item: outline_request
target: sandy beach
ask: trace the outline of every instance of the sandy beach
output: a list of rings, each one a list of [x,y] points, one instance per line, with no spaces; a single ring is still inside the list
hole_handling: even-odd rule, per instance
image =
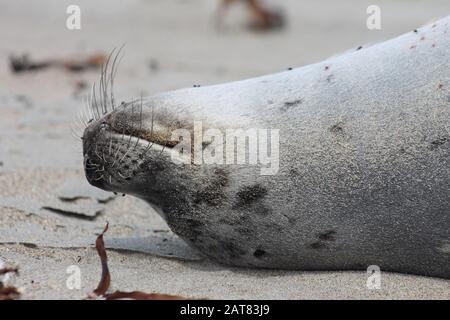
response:
[[[50,68],[33,72],[12,73],[8,57],[26,53],[34,60],[73,58],[108,52],[125,43],[124,54],[116,80],[116,96],[119,101],[199,84],[203,86],[253,77],[314,63],[345,51],[392,38],[450,13],[450,2],[446,0],[381,0],[377,2],[382,11],[382,30],[368,30],[366,26],[366,9],[372,1],[358,0],[278,1],[287,16],[287,26],[281,30],[266,32],[253,32],[246,27],[246,16],[242,6],[233,7],[226,15],[223,30],[216,30],[214,21],[218,0],[129,0],[75,1],[81,8],[81,30],[66,29],[67,8],[74,1],[14,1],[0,0],[0,7],[0,173],[0,264],[17,265],[21,272],[11,280],[22,292],[22,299],[82,299],[95,288],[100,278],[100,262],[94,247],[95,240],[108,220],[110,228],[105,237],[112,278],[112,290],[136,290],[212,299],[450,299],[450,280],[382,272],[381,289],[367,289],[367,272],[312,272],[231,268],[208,261],[171,232],[161,217],[143,201],[129,196],[123,197],[104,192],[89,185],[84,177],[80,133],[76,119],[93,82],[99,79],[99,70],[69,72],[63,68]],[[81,288],[72,288],[67,283],[72,265],[80,269]]]

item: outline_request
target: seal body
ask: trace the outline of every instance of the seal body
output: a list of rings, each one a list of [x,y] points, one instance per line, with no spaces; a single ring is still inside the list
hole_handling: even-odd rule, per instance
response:
[[[380,270],[450,278],[450,37],[450,19],[447,18],[393,40],[339,56],[320,63],[267,76],[215,86],[186,89],[155,95],[140,103],[128,103],[95,119],[86,129],[83,141],[86,175],[90,183],[104,189],[138,196],[158,208],[172,230],[205,255],[224,264],[251,267],[309,270],[334,270],[365,269],[370,265],[378,265]],[[182,128],[192,131],[195,122],[202,122],[202,132],[213,127],[219,130],[261,128],[279,131],[278,168],[271,174],[260,174],[264,164],[236,164],[174,163],[173,156],[175,142],[169,133]],[[207,141],[206,145],[217,145],[217,141]]]

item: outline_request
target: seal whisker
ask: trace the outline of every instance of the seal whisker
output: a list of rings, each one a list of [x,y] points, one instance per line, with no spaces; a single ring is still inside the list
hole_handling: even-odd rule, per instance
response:
[[[99,85],[99,91],[100,103],[102,111],[102,115],[106,114],[106,109],[104,101],[104,65],[102,65],[101,68],[101,75]]]
[[[99,178],[98,178],[93,181],[98,181],[104,178],[104,177],[103,173]]]
[[[105,167],[103,165],[101,169],[98,169],[94,172],[98,173],[96,172],[104,172],[105,171]]]
[[[148,145],[144,151],[144,154],[148,154],[147,153],[153,145],[155,143],[153,142],[149,142]]]
[[[87,121],[88,125],[90,121],[95,118],[91,105],[92,105],[92,94],[91,92],[87,95],[86,102],[86,107],[85,111],[87,115],[87,119],[90,119]]]
[[[127,146],[129,149],[131,141],[132,137],[132,136],[134,133],[134,118],[133,120],[134,114],[134,100],[133,100],[131,108],[132,112],[131,117],[131,130],[128,141],[128,146]]]
[[[117,148],[117,150],[114,156],[114,159],[112,164],[111,166],[113,169],[118,158],[118,154],[120,150],[120,148]]]
[[[101,165],[90,162],[88,158],[88,162],[85,164],[88,166],[96,168],[100,167]]]
[[[161,151],[158,156],[158,158],[161,156],[165,148],[165,146],[163,146]]]
[[[110,90],[110,97],[112,110],[115,110],[115,106],[114,87],[114,81],[116,74],[118,66],[120,63],[123,56],[117,61],[118,58],[121,52],[125,45],[124,43],[119,49],[113,61],[111,69],[110,80],[110,85],[111,83]]]
[[[87,115],[87,119],[90,119],[86,122],[89,124],[95,117],[93,111],[92,102],[93,104],[92,93],[92,87],[91,90],[87,95],[86,100],[86,111],[85,111]]]
[[[101,66],[101,75],[100,80],[99,93],[102,110],[102,115],[105,115],[107,112],[107,107],[105,99],[106,92],[106,88],[105,88],[107,85],[105,79],[107,65],[109,57],[109,55],[106,63]]]
[[[142,109],[143,104],[142,99],[142,94],[141,96],[140,103],[140,107],[139,124],[139,128],[138,132],[140,133],[142,129],[142,117],[143,107]],[[140,140],[140,136],[138,134],[138,138],[135,144],[133,149],[135,149],[137,146]]]
[[[86,166],[95,167],[101,167],[99,166],[101,165],[97,164],[91,162],[89,157],[86,157],[84,161],[84,163]]]
[[[100,101],[102,109],[102,113],[103,115],[107,113],[107,107],[105,103],[105,77],[107,66],[110,56],[109,54],[108,57],[105,63],[101,65],[101,73],[99,87],[99,91]]]
[[[102,159],[106,165],[107,163],[108,165],[108,161],[106,160],[104,150],[102,152]]]
[[[86,126],[87,128],[87,124],[84,119],[82,114],[80,113],[83,111],[80,111],[75,121],[78,121],[79,129],[81,129],[83,131]]]
[[[122,144],[125,138],[125,132],[126,128],[124,124],[122,130],[122,136],[121,138]],[[123,111],[125,112],[127,106],[124,104],[123,105],[123,109],[124,109]]]
[[[112,145],[112,140],[113,142],[112,136],[112,132],[110,132],[109,147],[108,155],[111,155]]]
[[[83,99],[83,106],[81,109],[81,113],[84,119],[85,129],[88,125],[88,123],[91,117],[90,118],[89,111],[89,95],[86,95]]]
[[[93,92],[93,107],[95,107],[96,115],[95,120],[100,119],[101,115],[99,110],[99,106],[97,102],[96,96],[96,92],[95,83],[94,81],[92,92]]]
[[[83,137],[80,137],[77,133],[73,131],[73,127],[71,130],[71,134],[74,139],[78,141],[83,139],[81,138]]]
[[[82,141],[82,137],[85,126],[83,121],[79,118],[81,117],[79,116],[72,121],[70,128],[72,138],[73,136],[78,142],[81,138]]]
[[[83,129],[87,126],[86,117],[84,113],[85,105],[85,99],[86,98],[82,97],[82,105],[80,109],[79,109],[77,113],[77,117],[76,120],[81,124],[81,128]]]
[[[98,150],[98,146],[96,143],[94,152],[97,157],[101,160],[103,160],[103,158],[99,155]]]
[[[104,109],[105,109],[104,114],[108,113],[108,89],[110,81],[110,77],[109,79],[107,75],[108,71],[108,68],[111,58],[114,53],[116,49],[115,47],[108,56],[108,57],[104,65],[104,67],[102,66],[103,71],[102,73],[101,80],[103,84],[103,92],[102,90]]]
[[[117,172],[120,177],[125,180],[127,180],[131,178],[131,176],[127,177],[126,177],[119,172]]]
[[[127,149],[127,150],[119,161],[120,164],[123,160],[128,154],[130,150],[130,148]]]
[[[77,136],[79,134],[75,131],[82,129],[80,128],[80,124],[79,119],[75,118],[77,119],[73,120],[72,124],[70,128],[72,133],[76,133]]]

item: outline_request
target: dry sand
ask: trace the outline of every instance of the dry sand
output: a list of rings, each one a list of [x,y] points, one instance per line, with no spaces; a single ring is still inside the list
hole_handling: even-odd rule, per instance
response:
[[[315,62],[348,49],[390,38],[450,13],[449,0],[417,1],[376,1],[382,10],[382,30],[370,31],[365,27],[366,9],[372,1],[358,0],[280,1],[288,16],[288,27],[281,32],[255,33],[246,30],[239,5],[228,14],[224,32],[213,29],[213,18],[217,1],[207,0],[176,1],[160,0],[102,1],[76,1],[82,9],[82,30],[71,31],[65,28],[66,7],[74,1],[0,1],[0,178],[0,261],[20,266],[21,274],[13,280],[23,291],[23,298],[38,299],[82,298],[95,287],[100,275],[100,265],[92,244],[107,219],[112,227],[106,236],[114,289],[151,291],[195,297],[226,299],[356,299],[377,298],[390,299],[450,299],[450,281],[401,274],[383,273],[381,290],[369,290],[366,286],[367,276],[365,272],[302,272],[267,270],[232,269],[205,261],[168,230],[161,218],[142,201],[129,197],[114,197],[90,187],[83,178],[80,141],[73,137],[70,129],[87,89],[76,89],[80,81],[89,85],[98,78],[98,72],[72,73],[57,69],[25,74],[11,74],[8,64],[8,55],[26,52],[36,59],[105,52],[126,42],[125,57],[120,65],[116,94],[119,100],[199,84],[205,85],[246,78]],[[79,266],[81,273],[81,289],[69,290],[66,285],[68,266]]]

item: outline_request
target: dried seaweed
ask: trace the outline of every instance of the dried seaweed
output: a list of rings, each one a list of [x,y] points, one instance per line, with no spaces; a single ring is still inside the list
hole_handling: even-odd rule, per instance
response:
[[[97,287],[93,292],[97,296],[104,296],[106,293],[110,285],[111,279],[107,261],[107,255],[106,251],[103,237],[109,227],[109,223],[107,223],[102,233],[97,237],[96,242],[96,249],[101,261],[102,270],[101,279]]]
[[[11,268],[5,267],[7,268],[4,268],[0,269],[0,276],[5,274],[10,273],[18,274],[18,269],[17,267]]]
[[[10,62],[10,67],[13,73],[19,73],[39,70],[46,69],[50,67],[61,67],[71,72],[78,72],[100,67],[104,63],[106,59],[106,55],[102,54],[94,54],[85,58],[75,59],[51,59],[39,61],[32,60],[28,55],[25,54],[20,56],[10,56],[9,60]]]
[[[9,300],[14,300],[19,298],[20,297],[20,293],[17,288],[13,287],[0,287],[0,301]]]
[[[186,300],[186,298],[178,296],[161,294],[155,293],[147,293],[139,291],[125,292],[120,291],[116,291],[113,293],[105,295],[105,299],[108,300],[130,299],[135,300]]]
[[[100,258],[102,269],[101,278],[99,283],[97,287],[89,297],[90,298],[102,298],[106,300],[133,299],[131,300],[185,300],[188,299],[180,296],[168,295],[156,293],[147,293],[140,291],[125,292],[123,291],[116,291],[112,293],[107,293],[111,282],[111,278],[107,261],[107,255],[105,246],[104,241],[104,234],[107,232],[109,224],[107,223],[102,233],[97,237],[96,242],[96,249],[98,254]]]
[[[251,14],[252,20],[250,27],[256,30],[264,31],[283,28],[285,22],[285,17],[283,13],[279,10],[265,6],[258,0],[244,0]],[[219,8],[218,23],[219,27],[222,23],[224,12],[231,4],[237,2],[236,0],[223,0]]]
[[[0,280],[0,301],[3,300],[14,300],[20,297],[20,293],[18,289],[16,287],[8,286],[4,286],[4,285]],[[10,273],[18,274],[18,268],[3,268],[1,269],[0,270],[0,276],[3,275]]]

